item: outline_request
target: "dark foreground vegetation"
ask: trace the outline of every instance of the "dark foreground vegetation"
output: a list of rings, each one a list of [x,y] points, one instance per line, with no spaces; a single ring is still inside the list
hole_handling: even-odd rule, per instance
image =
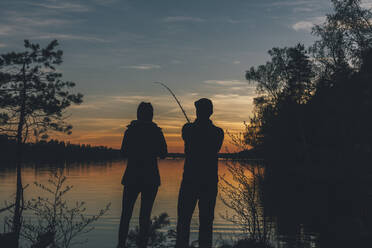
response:
[[[72,126],[66,122],[65,110],[73,104],[78,104],[82,103],[83,94],[78,93],[74,93],[73,90],[75,83],[70,81],[64,81],[60,72],[56,69],[63,61],[62,59],[63,51],[58,49],[58,41],[54,40],[44,47],[42,47],[38,44],[25,40],[24,43],[24,51],[20,52],[10,52],[0,55],[0,133],[15,141],[15,151],[14,162],[16,166],[16,191],[14,204],[11,204],[13,216],[10,229],[6,235],[13,239],[12,245],[7,245],[7,247],[19,247],[19,240],[22,229],[22,215],[24,200],[22,178],[22,166],[25,147],[26,142],[33,136],[35,140],[48,138],[50,134],[58,132],[69,134],[71,133]],[[1,154],[5,154],[3,150]]]
[[[78,237],[93,230],[92,224],[108,212],[110,206],[110,202],[95,215],[89,215],[86,213],[87,207],[84,201],[78,201],[74,203],[66,201],[66,195],[74,187],[70,185],[66,185],[67,178],[63,175],[63,170],[58,170],[51,174],[46,184],[36,182],[25,190],[39,190],[41,196],[28,200],[24,200],[22,204],[21,211],[33,216],[35,218],[23,218],[22,227],[20,234],[22,247],[41,248],[51,247],[68,248],[78,244],[82,244],[82,242],[76,241]],[[8,232],[0,235],[0,247],[8,248],[15,247],[18,242],[13,232]],[[0,212],[7,211],[10,216],[5,217],[4,226],[4,230],[11,230],[13,218],[11,218],[13,213],[12,204],[5,209],[0,210]]]
[[[259,96],[254,99],[255,111],[246,128],[243,146],[251,146],[265,158],[264,182],[261,187],[262,195],[263,217],[275,220],[276,236],[302,237],[285,243],[292,247],[370,247],[372,243],[372,121],[372,14],[370,10],[362,9],[360,0],[332,0],[334,12],[328,15],[324,24],[314,26],[313,34],[319,38],[313,45],[307,48],[301,44],[292,47],[274,48],[269,51],[271,59],[266,64],[251,68],[246,73],[247,80],[256,85]],[[313,233],[309,240],[304,239],[304,233]],[[243,198],[247,195],[241,192]]]
[[[81,161],[85,162],[96,161],[106,161],[120,159],[120,151],[115,149],[109,148],[102,146],[96,146],[65,143],[66,142],[55,140],[50,140],[48,141],[41,141],[33,143],[28,143],[24,144],[23,159],[26,162],[77,162]],[[16,151],[16,141],[8,138],[5,136],[0,136],[0,150],[4,152],[0,159],[0,161],[7,162],[14,160]]]
[[[254,99],[255,110],[253,116],[247,125],[245,139],[246,143],[261,151],[265,159],[272,164],[280,163],[280,169],[287,169],[307,172],[307,168],[321,169],[323,175],[335,177],[335,172],[341,176],[355,172],[359,175],[372,171],[370,164],[372,160],[372,133],[370,129],[372,125],[372,36],[371,11],[362,8],[360,0],[332,0],[334,8],[334,13],[328,15],[325,23],[313,27],[313,34],[319,38],[313,45],[308,48],[301,44],[292,47],[274,48],[269,51],[271,59],[266,64],[251,68],[246,73],[246,78],[252,83],[256,84],[259,96]]]

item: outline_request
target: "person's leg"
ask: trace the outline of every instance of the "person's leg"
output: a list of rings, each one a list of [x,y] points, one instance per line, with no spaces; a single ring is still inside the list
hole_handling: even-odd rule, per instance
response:
[[[148,242],[149,232],[151,213],[154,201],[158,191],[158,186],[155,186],[152,185],[148,186],[144,186],[141,192],[141,205],[139,221],[140,231],[139,236],[139,247],[146,247]]]
[[[132,214],[134,205],[139,193],[139,189],[135,186],[125,186],[123,191],[122,210],[120,223],[119,230],[119,242],[118,247],[125,247],[126,241],[128,234],[129,228],[129,224]]]
[[[176,244],[176,248],[185,248],[189,247],[190,226],[192,215],[194,211],[198,197],[198,193],[196,189],[193,185],[182,182],[181,185],[178,200],[178,210],[177,229]]]
[[[199,229],[199,248],[208,248],[212,247],[213,226],[214,214],[217,192],[217,184],[207,185],[201,186],[200,190],[199,205],[198,203],[199,209],[199,220],[200,224]]]

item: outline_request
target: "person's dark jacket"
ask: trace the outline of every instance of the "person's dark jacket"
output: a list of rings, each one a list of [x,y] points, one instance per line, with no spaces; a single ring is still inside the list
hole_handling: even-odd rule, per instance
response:
[[[186,157],[185,161],[183,177],[183,182],[198,183],[218,183],[218,153],[223,143],[224,133],[222,129],[213,125],[212,121],[208,120],[200,120],[196,119],[194,123],[188,123],[183,126],[182,135],[185,145],[185,153]]]
[[[125,131],[121,149],[122,156],[128,159],[126,169],[122,181],[122,185],[131,185],[133,184],[140,185],[144,184],[158,186],[160,185],[160,178],[157,161],[157,157],[165,158],[167,154],[167,145],[161,130],[155,123],[135,120],[129,124],[126,131]]]

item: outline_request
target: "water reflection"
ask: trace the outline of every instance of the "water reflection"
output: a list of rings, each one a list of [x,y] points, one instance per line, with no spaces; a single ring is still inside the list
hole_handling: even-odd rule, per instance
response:
[[[120,182],[125,168],[125,163],[121,161],[116,162],[98,163],[76,163],[67,165],[63,164],[45,164],[37,166],[33,164],[25,165],[23,176],[24,185],[30,184],[30,186],[25,192],[25,200],[36,197],[42,193],[32,185],[34,181],[46,183],[51,172],[59,168],[64,168],[64,175],[68,177],[67,184],[75,186],[66,196],[68,201],[72,203],[83,200],[87,203],[87,213],[93,215],[108,203],[111,202],[111,208],[108,214],[103,217],[95,224],[95,229],[83,238],[89,240],[83,247],[95,248],[110,247],[114,247],[117,241],[117,230],[120,218],[122,194],[123,187]],[[183,169],[183,159],[171,160],[161,160],[159,167],[162,185],[160,186],[153,210],[153,215],[158,215],[164,212],[169,214],[171,222],[170,228],[175,228],[177,213],[177,200]],[[11,199],[15,191],[16,179],[15,170],[11,168],[6,168],[2,167],[0,171],[0,202]],[[218,198],[216,208],[216,219],[214,225],[215,232],[229,234],[238,231],[234,225],[225,221],[219,214],[229,211]],[[191,240],[197,239],[198,225],[198,211],[195,211],[192,221]],[[138,225],[139,207],[140,201],[137,201],[135,207],[131,224],[133,227]],[[219,169],[221,174],[227,174],[225,163],[221,161]],[[25,212],[25,218],[30,218],[27,212]],[[4,216],[4,212],[0,217],[1,221]],[[220,237],[215,234],[215,238]]]
[[[260,196],[258,203],[258,218],[270,221],[273,233],[270,239],[271,244],[277,247],[369,247],[364,244],[371,244],[371,211],[372,207],[371,196],[371,183],[354,179],[339,181],[319,180],[305,176],[295,175],[285,171],[273,169],[264,169],[259,165],[254,165],[251,160],[246,166],[245,176],[251,181],[257,173],[264,175],[264,183],[257,184],[256,193]],[[108,203],[112,203],[110,212],[95,224],[95,229],[82,238],[89,240],[82,247],[96,248],[114,247],[116,243],[117,231],[121,210],[122,185],[120,183],[125,166],[123,161],[102,163],[82,163],[55,165],[46,164],[36,166],[32,164],[25,165],[23,176],[25,185],[30,184],[29,188],[24,192],[26,200],[41,194],[33,185],[33,181],[46,182],[51,172],[59,168],[64,168],[64,173],[68,178],[67,184],[75,186],[67,196],[68,200],[72,203],[79,200],[84,200],[88,207],[88,214],[94,214]],[[171,223],[170,228],[175,229],[177,209],[177,198],[182,175],[183,159],[170,159],[160,161],[159,167],[162,184],[155,202],[153,216],[166,212],[169,214]],[[223,218],[227,214],[231,216],[235,214],[232,210],[224,205],[219,196],[216,205],[214,228],[214,236],[215,242],[222,238],[229,240],[232,235],[240,237],[244,232],[239,226]],[[15,169],[2,166],[0,170],[0,207],[4,201],[14,198],[16,180]],[[219,161],[219,174],[234,186],[239,186],[230,173],[229,166],[238,166],[242,163],[234,164],[224,161]],[[191,235],[191,240],[196,240],[198,231],[198,211],[195,211],[192,222]],[[137,201],[131,223],[132,227],[138,225],[139,201]],[[33,218],[25,211],[25,218]],[[220,195],[224,193],[220,185]],[[2,223],[4,212],[0,217]]]
[[[277,167],[271,166],[265,171],[265,183],[263,189],[265,197],[264,206],[268,215],[275,219],[277,239],[278,243],[283,247],[371,247],[371,228],[365,223],[371,223],[371,219],[372,215],[370,207],[372,198],[368,193],[368,188],[371,188],[371,183],[363,182],[362,175],[356,177],[350,176],[347,178],[338,178],[332,177],[324,178],[321,171],[309,171],[306,173],[300,173],[283,169],[283,166],[278,165]]]

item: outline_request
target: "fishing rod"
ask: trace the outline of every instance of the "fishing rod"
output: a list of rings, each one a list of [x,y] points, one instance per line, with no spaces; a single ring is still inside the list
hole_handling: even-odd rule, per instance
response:
[[[175,100],[179,106],[185,117],[188,123],[190,123],[190,121],[187,115],[180,102],[177,98],[176,96],[168,86],[161,82],[155,82],[153,83],[158,84],[162,86],[167,90],[168,90]]]

